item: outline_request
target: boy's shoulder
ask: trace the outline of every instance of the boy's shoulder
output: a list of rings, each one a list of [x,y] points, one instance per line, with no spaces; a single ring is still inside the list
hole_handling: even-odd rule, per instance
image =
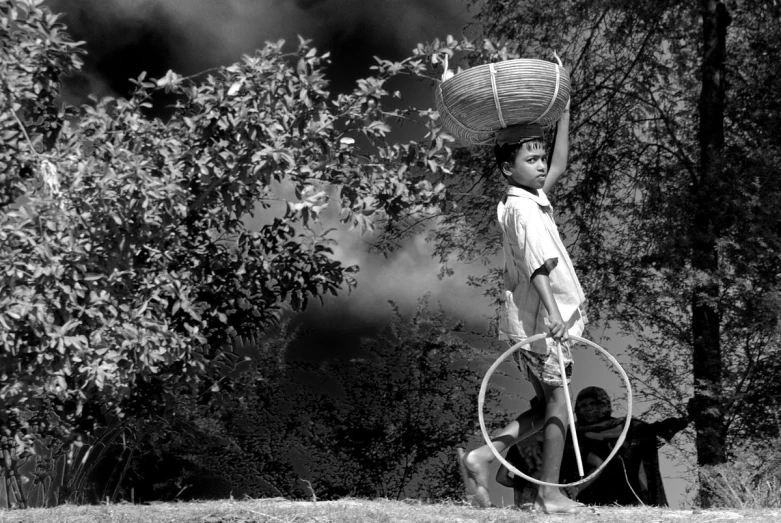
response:
[[[537,190],[536,194],[522,188],[513,186],[508,186],[506,196],[505,198],[506,202],[516,205],[523,205],[543,207],[548,207],[551,205],[545,192],[541,189]]]
[[[508,196],[506,199],[505,204],[508,208],[527,209],[538,209],[542,206],[535,200],[528,198]]]
[[[503,201],[505,211],[514,214],[520,214],[544,212],[542,208],[550,207],[550,203],[544,193],[540,190],[538,196],[521,189],[514,187],[509,187],[508,192]]]

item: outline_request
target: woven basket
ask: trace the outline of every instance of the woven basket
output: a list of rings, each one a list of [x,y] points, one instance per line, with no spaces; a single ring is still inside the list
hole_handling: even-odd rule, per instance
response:
[[[570,81],[568,73],[560,64],[534,59],[515,59],[473,67],[463,71],[440,83],[435,92],[435,102],[444,126],[451,134],[464,141],[473,144],[492,144],[499,130],[512,125],[533,123],[546,126],[556,123],[570,98]]]

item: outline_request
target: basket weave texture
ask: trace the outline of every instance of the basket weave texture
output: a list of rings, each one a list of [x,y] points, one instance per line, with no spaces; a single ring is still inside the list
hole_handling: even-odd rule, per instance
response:
[[[435,101],[443,126],[456,137],[471,144],[488,144],[493,143],[499,130],[512,125],[535,123],[545,127],[557,122],[569,99],[570,93],[570,80],[566,69],[554,63],[535,59],[515,59],[496,63],[477,66],[463,71],[440,83],[435,92]]]

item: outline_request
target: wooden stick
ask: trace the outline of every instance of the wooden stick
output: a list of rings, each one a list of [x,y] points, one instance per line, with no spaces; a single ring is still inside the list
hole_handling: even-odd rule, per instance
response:
[[[562,342],[557,342],[559,364],[564,392],[572,440],[578,469],[579,477],[583,479],[584,473],[582,459],[580,453],[574,417],[574,413],[571,400],[564,362]]]

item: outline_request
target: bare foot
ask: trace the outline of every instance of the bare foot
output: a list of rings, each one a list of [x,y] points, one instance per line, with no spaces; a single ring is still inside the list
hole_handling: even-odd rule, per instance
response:
[[[473,503],[481,507],[492,507],[488,490],[489,472],[488,465],[479,461],[474,459],[470,459],[472,453],[466,454],[462,448],[457,448],[457,457],[467,493]]]
[[[594,509],[583,504],[572,500],[560,493],[544,499],[538,496],[534,504],[534,509],[549,514],[573,514],[594,512]]]

